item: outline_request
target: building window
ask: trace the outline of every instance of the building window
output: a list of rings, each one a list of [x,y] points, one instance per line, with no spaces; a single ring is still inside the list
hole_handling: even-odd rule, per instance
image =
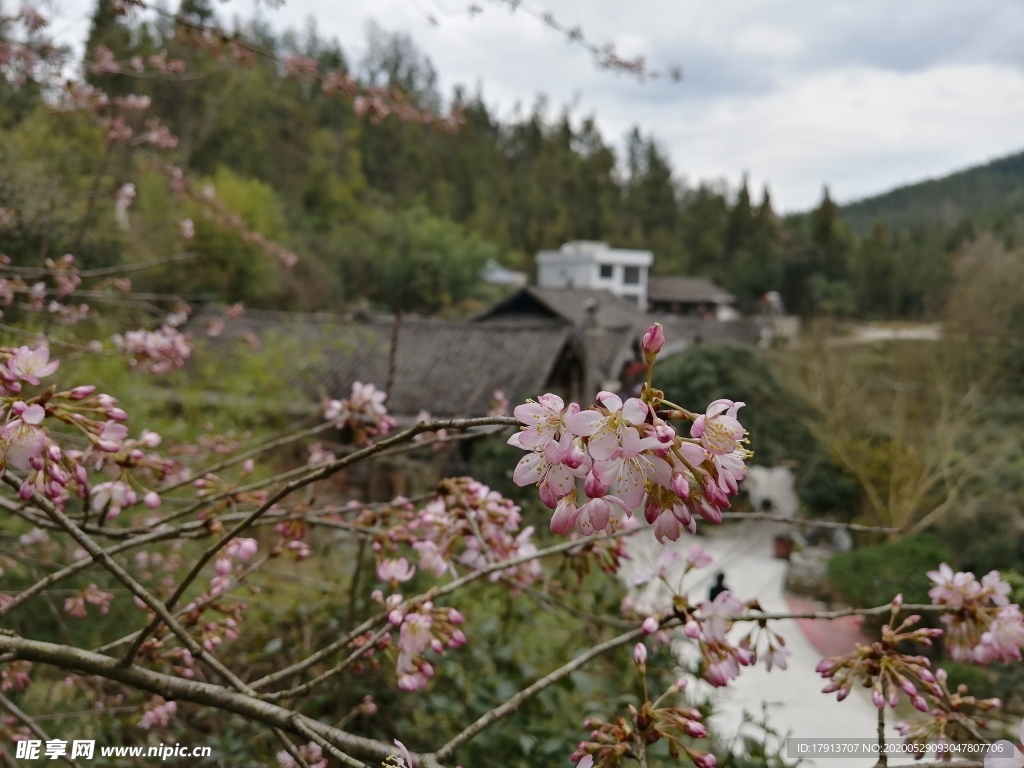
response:
[[[624,272],[623,283],[628,284],[635,285],[640,283],[640,268],[635,266],[628,266],[624,268]]]
[[[613,276],[614,266],[610,264],[601,264],[599,268],[600,270],[599,274],[602,279],[611,279]]]

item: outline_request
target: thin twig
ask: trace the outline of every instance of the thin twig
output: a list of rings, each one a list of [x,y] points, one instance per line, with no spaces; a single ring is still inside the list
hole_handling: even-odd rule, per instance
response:
[[[34,719],[24,712],[4,695],[0,692],[0,705],[7,709],[14,717],[20,721],[35,735],[45,742],[51,740]],[[65,755],[60,755],[62,760],[75,768],[82,768],[79,764]]]

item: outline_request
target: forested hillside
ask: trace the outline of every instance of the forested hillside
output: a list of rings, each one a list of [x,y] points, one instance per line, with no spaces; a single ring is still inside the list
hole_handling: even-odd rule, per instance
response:
[[[1001,226],[1024,211],[1024,151],[940,178],[900,187],[886,193],[845,205],[841,208],[843,217],[857,231],[868,231],[879,221],[891,227],[904,229],[916,226],[956,226],[966,220],[975,221],[982,226]]]
[[[840,211],[826,192],[819,207],[805,216],[777,217],[767,190],[749,190],[744,180],[682,183],[688,169],[673,167],[658,141],[637,128],[625,139],[603,136],[592,119],[538,103],[512,120],[499,120],[479,92],[439,93],[435,69],[408,38],[371,28],[365,57],[355,62],[334,42],[323,40],[314,30],[279,35],[256,24],[235,35],[274,59],[238,47],[235,64],[194,43],[216,10],[204,0],[184,0],[180,17],[125,19],[99,0],[86,47],[87,76],[112,96],[145,96],[179,141],[168,156],[251,228],[298,254],[297,268],[277,274],[237,232],[168,191],[166,168],[136,146],[107,140],[99,128],[55,108],[32,83],[0,91],[0,207],[15,214],[0,220],[0,250],[15,259],[77,253],[86,268],[152,259],[151,251],[138,248],[139,236],[167,238],[148,227],[171,210],[195,219],[195,238],[174,245],[199,256],[140,274],[136,288],[267,307],[330,310],[365,300],[377,308],[462,315],[494,299],[496,290],[477,279],[489,258],[529,272],[535,251],[580,238],[654,250],[656,272],[710,277],[738,295],[742,309],[752,310],[766,291],[779,290],[791,312],[875,318],[932,318],[945,306],[955,253],[986,226],[1010,232],[1012,222],[958,216],[999,207],[1021,174],[1021,158],[876,198]],[[325,94],[326,82],[304,73],[333,69],[362,84],[390,89],[421,119],[395,119],[366,101]],[[133,62],[167,61],[168,77],[136,77]],[[117,213],[118,195],[126,178],[140,179],[129,212]],[[877,219],[914,227],[872,226]],[[145,114],[126,117],[145,128]],[[461,124],[452,128],[449,113],[460,116]]]

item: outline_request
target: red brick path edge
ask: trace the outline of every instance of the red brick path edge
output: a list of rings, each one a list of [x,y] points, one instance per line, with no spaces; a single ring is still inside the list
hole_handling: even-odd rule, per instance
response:
[[[814,648],[824,657],[840,656],[851,652],[857,643],[870,644],[871,640],[861,631],[862,617],[850,616],[832,620],[796,619],[797,625]],[[808,598],[786,595],[785,600],[791,612],[798,613],[829,610],[825,604]]]

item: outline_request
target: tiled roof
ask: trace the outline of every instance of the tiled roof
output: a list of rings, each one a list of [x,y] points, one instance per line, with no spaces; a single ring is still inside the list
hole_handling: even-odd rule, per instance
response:
[[[648,300],[653,301],[695,303],[712,303],[716,304],[731,303],[735,302],[735,297],[724,289],[709,280],[702,278],[670,276],[650,276],[648,284]]]
[[[487,412],[494,391],[500,388],[513,403],[544,393],[557,363],[565,356],[579,357],[571,326],[559,321],[478,322],[403,316],[399,325],[394,381],[388,399],[389,410],[398,415],[412,415],[426,409],[436,416],[481,415]],[[249,310],[236,319],[224,318],[220,309],[205,310],[190,322],[196,336],[205,335],[206,326],[214,319],[223,319],[224,329],[211,343],[228,354],[240,335],[253,334],[270,353],[293,354],[302,367],[294,371],[296,383],[312,397],[347,397],[354,381],[371,382],[383,389],[387,382],[393,316],[365,314],[351,317],[283,313]]]
[[[594,306],[594,320],[599,327],[605,328],[642,327],[645,321],[645,314],[634,304],[607,291],[598,289],[543,289],[532,286],[527,286],[500,301],[478,316],[477,320],[489,320],[511,316],[526,316],[560,318],[578,327],[583,327],[591,321],[588,306]]]

